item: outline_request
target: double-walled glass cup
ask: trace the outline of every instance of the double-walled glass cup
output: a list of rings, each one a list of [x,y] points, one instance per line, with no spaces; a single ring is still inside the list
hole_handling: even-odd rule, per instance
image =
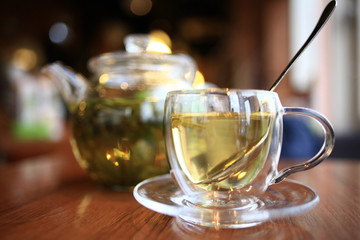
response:
[[[201,209],[190,214],[185,212],[180,218],[199,224],[213,226],[216,218],[216,225],[232,226],[238,224],[236,215],[242,213],[244,209],[254,210],[261,205],[258,197],[265,192],[270,185],[278,183],[293,173],[310,169],[318,164],[329,156],[334,146],[334,133],[331,125],[327,119],[319,113],[313,110],[305,108],[286,107],[282,106],[277,93],[268,91],[256,90],[205,89],[201,90],[172,91],[168,93],[165,104],[164,131],[166,148],[171,167],[171,174],[179,188],[183,193],[187,206]],[[282,144],[283,124],[283,118],[285,114],[305,115],[316,120],[322,128],[324,133],[324,143],[318,153],[311,159],[301,164],[277,171]]]

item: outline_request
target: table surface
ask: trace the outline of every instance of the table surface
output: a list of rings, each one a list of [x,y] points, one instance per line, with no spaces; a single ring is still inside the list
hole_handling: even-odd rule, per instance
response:
[[[291,178],[299,181],[315,189],[320,197],[320,203],[308,212],[295,216],[269,221],[255,227],[243,229],[219,229],[185,225],[181,224],[174,218],[157,213],[145,208],[136,201],[131,192],[118,192],[101,187],[89,179],[88,175],[79,167],[72,154],[70,151],[63,153],[55,153],[14,162],[0,164],[0,239],[174,239],[327,239],[360,239],[360,161],[341,159],[328,159],[317,167],[306,172],[296,174]]]

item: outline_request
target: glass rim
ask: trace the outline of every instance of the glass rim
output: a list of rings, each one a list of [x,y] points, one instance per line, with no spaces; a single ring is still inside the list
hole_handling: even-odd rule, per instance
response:
[[[200,94],[211,94],[222,93],[224,94],[237,92],[246,93],[250,94],[250,93],[266,95],[273,95],[274,97],[278,97],[277,93],[272,91],[259,89],[245,89],[227,88],[208,88],[204,89],[196,89],[176,90],[170,91],[166,94],[169,96],[180,95]]]

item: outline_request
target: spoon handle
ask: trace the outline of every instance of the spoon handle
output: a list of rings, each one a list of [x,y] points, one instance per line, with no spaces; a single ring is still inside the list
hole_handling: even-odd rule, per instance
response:
[[[291,67],[295,61],[312,41],[322,28],[325,24],[333,12],[337,4],[336,0],[333,0],[327,5],[318,21],[318,22],[314,29],[306,41],[296,54],[291,60],[284,70],[280,75],[276,81],[274,83],[269,90],[269,91],[273,91],[277,86]]]

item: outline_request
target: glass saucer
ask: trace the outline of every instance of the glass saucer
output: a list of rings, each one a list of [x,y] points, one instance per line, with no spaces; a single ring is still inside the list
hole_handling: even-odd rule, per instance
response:
[[[319,201],[319,197],[315,191],[309,187],[293,180],[285,180],[280,183],[269,186],[265,193],[257,197],[254,201],[255,205],[250,208],[212,208],[200,207],[189,203],[184,197],[183,193],[178,188],[170,175],[164,175],[148,179],[138,184],[135,188],[133,193],[135,198],[139,203],[148,208],[159,213],[175,217],[181,220],[199,225],[212,227],[227,228],[242,228],[254,226],[266,221],[302,213],[314,207]]]

